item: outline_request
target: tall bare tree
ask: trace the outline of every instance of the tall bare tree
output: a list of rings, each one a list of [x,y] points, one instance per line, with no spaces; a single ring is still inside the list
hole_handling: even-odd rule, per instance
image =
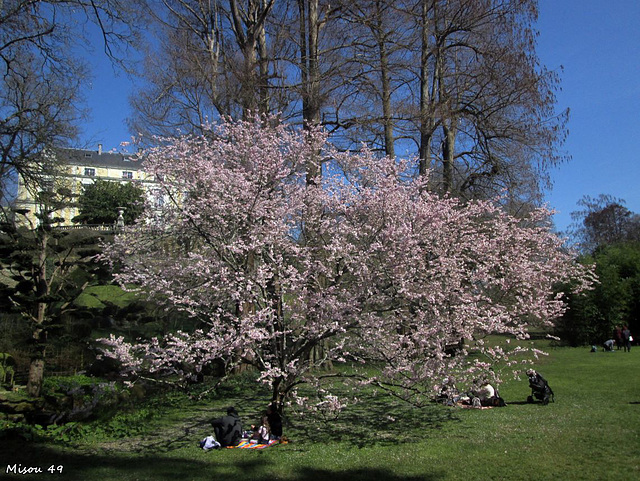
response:
[[[243,60],[239,75],[241,86],[241,101],[243,112],[245,118],[257,112],[268,113],[268,93],[267,84],[268,70],[267,45],[265,27],[266,20],[273,6],[275,0],[246,0],[245,4],[240,6],[238,0],[230,0],[231,23],[235,38],[242,55]]]
[[[307,126],[322,125],[329,129],[335,142],[345,148],[356,148],[363,142],[385,154],[415,155],[420,159],[415,171],[424,174],[430,171],[435,191],[466,198],[491,197],[507,190],[506,204],[535,203],[548,180],[549,167],[564,160],[560,150],[566,131],[566,114],[554,111],[558,76],[541,66],[536,53],[534,24],[537,18],[537,0],[334,0],[163,0],[154,28],[160,40],[148,61],[145,77],[149,83],[132,98],[136,113],[132,123],[135,131],[165,134],[198,131],[202,123],[223,116],[246,118],[248,112],[279,112],[283,118]],[[321,171],[320,165],[309,165],[310,179]]]
[[[51,0],[45,1],[23,0],[9,0],[0,3],[0,173],[3,183],[2,195],[4,201],[18,174],[26,180],[32,180],[41,167],[38,162],[40,151],[47,145],[68,143],[77,133],[76,125],[83,115],[79,94],[80,85],[87,79],[87,72],[82,62],[76,55],[74,49],[87,43],[85,35],[88,21],[97,25],[102,33],[106,55],[117,61],[122,61],[137,35],[136,21],[140,19],[140,8],[136,8],[139,1],[126,2],[121,0]]]
[[[142,74],[146,83],[131,99],[135,114],[130,122],[133,131],[151,135],[172,135],[178,132],[201,132],[202,125],[221,117],[246,118],[254,114],[287,110],[287,96],[280,98],[282,81],[281,71],[274,61],[274,50],[279,41],[278,32],[272,32],[273,25],[267,25],[276,0],[162,0],[147,31],[151,41],[147,47],[145,66]]]
[[[547,182],[547,167],[561,161],[557,148],[564,139],[566,116],[554,113],[557,77],[540,66],[535,50],[535,33],[532,26],[537,17],[537,1],[485,0],[430,1],[424,0],[421,11],[423,29],[429,28],[431,51],[422,52],[422,69],[426,60],[432,74],[431,109],[440,132],[432,138],[431,150],[440,162],[441,190],[466,197],[493,196],[505,188],[521,195],[537,194],[541,191],[538,182]],[[421,103],[421,113],[427,110]],[[426,152],[424,145],[420,152]]]
[[[33,309],[27,306],[23,313],[34,322],[34,349],[32,355],[28,388],[29,394],[38,395],[42,384],[46,346],[44,326],[49,290],[45,285],[50,279],[47,265],[52,262],[48,230],[50,219],[48,214],[53,212],[56,202],[43,202],[37,213],[41,222],[32,229],[12,230],[14,211],[11,207],[17,184],[21,183],[38,199],[46,199],[49,192],[48,186],[55,174],[55,162],[43,155],[47,148],[72,142],[77,134],[77,125],[83,113],[79,96],[80,86],[86,79],[86,71],[81,61],[75,56],[76,48],[84,45],[87,21],[97,25],[103,36],[105,53],[115,60],[123,60],[127,45],[133,44],[137,33],[136,22],[141,19],[141,11],[136,0],[128,2],[121,0],[8,0],[0,3],[0,165],[2,228],[16,237],[31,236],[35,231],[37,239],[31,276],[35,284]]]
[[[342,86],[337,93],[334,102],[341,108],[337,117],[341,119],[342,135],[349,139],[349,145],[355,146],[364,141],[372,148],[390,156],[395,156],[395,142],[402,134],[402,126],[407,118],[402,103],[406,89],[411,81],[410,59],[406,55],[412,40],[409,35],[409,29],[404,25],[407,18],[401,8],[401,2],[386,2],[379,0],[362,0],[354,2],[342,1],[341,19],[350,35],[343,51],[346,66]]]
[[[80,85],[84,78],[81,67],[72,64],[51,69],[46,60],[27,49],[13,53],[13,60],[20,63],[20,68],[11,68],[4,75],[0,92],[0,172],[2,184],[2,201],[3,209],[7,208],[15,195],[18,182],[32,186],[39,184],[42,179],[41,151],[46,147],[55,144],[65,144],[75,137],[77,133],[76,121],[81,117],[83,112],[79,107],[78,96]],[[11,218],[10,213],[4,212],[6,218]]]
[[[154,12],[147,34],[153,41],[146,45],[145,58],[142,74],[146,84],[131,96],[131,102],[135,112],[129,125],[137,133],[165,136],[174,134],[179,130],[185,132],[197,132],[206,120],[221,116],[235,116],[235,104],[231,101],[235,94],[229,96],[226,91],[234,89],[231,74],[224,67],[226,36],[223,26],[226,16],[218,1],[184,1],[160,1],[158,11]]]
[[[361,65],[350,84],[345,77],[343,84],[340,118],[350,120],[348,126],[354,135],[374,146],[382,146],[385,153],[396,152],[391,139],[405,151],[414,151],[419,159],[417,171],[423,174],[430,170],[436,191],[466,197],[492,197],[506,189],[514,205],[538,200],[541,188],[548,180],[548,167],[564,160],[558,149],[564,139],[566,113],[555,113],[555,92],[559,78],[540,65],[535,49],[535,33],[533,29],[537,15],[537,0],[433,0],[382,2],[371,0],[354,0],[343,7],[349,22],[363,28],[354,28],[349,47],[353,63]],[[350,94],[357,102],[346,102]],[[378,111],[379,121],[372,121]]]

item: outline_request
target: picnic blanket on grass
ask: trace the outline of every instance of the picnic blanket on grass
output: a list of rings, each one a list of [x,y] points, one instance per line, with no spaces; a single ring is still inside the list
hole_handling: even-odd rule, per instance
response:
[[[251,443],[248,441],[243,441],[239,444],[235,446],[229,446],[226,448],[245,449],[263,449],[277,444],[281,444],[279,440],[272,440],[265,444],[261,444]]]

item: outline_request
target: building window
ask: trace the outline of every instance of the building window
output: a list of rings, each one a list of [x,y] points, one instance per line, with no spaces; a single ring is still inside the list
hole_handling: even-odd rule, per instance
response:
[[[133,172],[131,171],[122,171],[122,178],[125,179],[133,179]]]
[[[95,168],[87,168],[85,167],[84,171],[84,175],[87,176],[95,176],[96,174]]]

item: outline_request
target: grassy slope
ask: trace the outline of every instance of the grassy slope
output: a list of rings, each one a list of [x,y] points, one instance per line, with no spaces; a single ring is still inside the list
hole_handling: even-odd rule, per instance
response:
[[[105,302],[121,307],[125,307],[136,299],[136,294],[123,291],[119,286],[113,285],[88,286],[78,297],[75,301],[75,304],[80,307],[95,308],[103,308],[106,306]]]
[[[210,405],[203,403],[170,411],[156,426],[152,435],[136,439],[68,448],[12,444],[0,445],[0,478],[9,463],[47,467],[51,463],[64,466],[64,479],[140,480],[284,479],[309,480],[456,480],[483,479],[528,480],[562,479],[607,480],[640,480],[640,348],[630,353],[589,353],[587,349],[551,349],[549,357],[541,360],[538,369],[549,381],[556,394],[556,402],[547,406],[529,405],[524,402],[530,392],[526,380],[507,382],[501,388],[501,394],[509,404],[505,409],[467,410],[434,405],[420,410],[397,404],[383,396],[371,398],[347,410],[336,423],[328,426],[317,419],[292,419],[285,432],[293,441],[287,445],[261,451],[231,450],[204,452],[196,448],[197,441],[208,433],[206,420],[221,412],[225,405],[235,403],[242,413],[256,413],[265,400],[258,395],[228,397]],[[20,476],[21,480],[55,477],[46,474],[35,476]]]

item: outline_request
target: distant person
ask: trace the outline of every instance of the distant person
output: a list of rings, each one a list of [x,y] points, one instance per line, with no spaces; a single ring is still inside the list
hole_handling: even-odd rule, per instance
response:
[[[623,338],[622,329],[620,326],[617,326],[614,331],[614,338],[616,342],[617,349],[620,350],[623,346],[624,342]]]
[[[212,420],[211,423],[214,429],[215,437],[222,447],[235,446],[240,442],[242,435],[242,426],[240,418],[235,408],[230,406],[227,410],[227,415]]]
[[[614,349],[615,341],[612,339],[608,339],[608,340],[604,342],[604,350],[607,351],[614,351]]]
[[[279,439],[282,437],[283,433],[282,419],[279,413],[275,404],[270,404],[267,408],[266,413],[270,428],[270,432],[274,439]]]
[[[628,327],[629,326],[624,326],[622,333],[624,345],[624,351],[626,352],[630,352],[631,347],[631,343],[633,340],[631,333]]]

